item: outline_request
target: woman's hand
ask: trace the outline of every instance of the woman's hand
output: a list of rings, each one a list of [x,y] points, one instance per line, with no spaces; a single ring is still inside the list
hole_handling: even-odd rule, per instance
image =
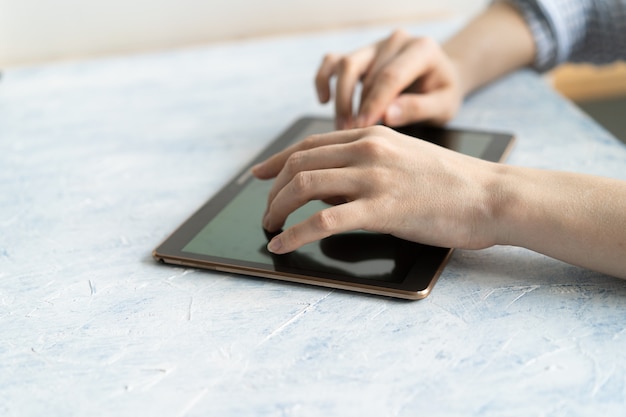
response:
[[[626,279],[626,270],[626,181],[573,173],[533,169],[493,163],[463,155],[424,141],[406,136],[382,126],[370,127],[312,136],[271,157],[253,168],[254,175],[262,179],[276,178],[268,198],[268,206],[262,225],[271,232],[280,230],[289,214],[311,200],[322,200],[339,204],[324,209],[275,236],[267,246],[270,251],[279,254],[290,252],[307,243],[341,232],[360,229],[388,234],[429,245],[457,248],[477,249],[499,244],[521,246],[570,263]]]
[[[494,220],[491,200],[495,194],[490,178],[496,165],[451,151],[430,143],[404,135],[382,126],[365,128],[311,136],[279,153],[253,168],[254,175],[262,179],[276,178],[268,198],[268,206],[262,225],[269,231],[278,231],[291,213],[311,200],[322,200],[342,203],[323,209],[304,221],[287,229],[275,237],[268,245],[269,250],[279,254],[292,251],[307,243],[341,232],[360,229],[389,234],[421,243],[447,247],[482,248],[495,244],[498,225]]]
[[[323,104],[331,99],[330,80],[336,76],[335,108],[336,112],[336,125],[338,129],[345,129],[370,126],[380,121],[389,126],[398,126],[419,121],[428,121],[439,124],[443,124],[452,118],[460,106],[463,96],[456,71],[450,59],[436,42],[428,38],[416,38],[399,29],[389,37],[379,42],[346,55],[327,54],[318,71],[315,81],[319,99]],[[362,83],[360,106],[355,115],[352,107],[353,99],[358,82]]]

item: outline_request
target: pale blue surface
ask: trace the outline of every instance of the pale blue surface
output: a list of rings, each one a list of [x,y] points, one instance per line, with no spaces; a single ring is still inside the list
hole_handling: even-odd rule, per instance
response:
[[[301,114],[331,115],[331,108],[317,106],[311,79],[323,52],[347,51],[384,36],[389,30],[382,28],[233,43],[160,54],[134,56],[5,71],[0,88],[0,416],[82,416],[86,415],[147,416],[409,416],[424,415],[535,416],[626,415],[626,283],[518,248],[501,247],[480,251],[457,251],[428,299],[414,302],[158,265],[149,257],[152,249],[285,127]],[[510,158],[512,164],[581,171],[626,179],[626,147],[549,89],[535,74],[521,71],[471,98],[453,124],[515,132],[519,140]],[[412,31],[440,37],[449,32],[454,22],[412,27]]]

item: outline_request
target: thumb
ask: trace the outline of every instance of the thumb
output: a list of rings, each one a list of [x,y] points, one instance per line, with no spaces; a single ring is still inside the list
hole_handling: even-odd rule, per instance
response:
[[[387,108],[383,116],[383,121],[385,125],[392,126],[400,126],[421,121],[433,121],[431,122],[442,124],[452,119],[459,105],[447,92],[442,91],[438,92],[425,94],[403,94],[396,98]]]

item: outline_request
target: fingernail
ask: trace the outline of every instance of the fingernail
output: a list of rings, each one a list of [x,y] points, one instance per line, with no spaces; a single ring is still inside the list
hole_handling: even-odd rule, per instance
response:
[[[275,253],[280,253],[280,251],[282,247],[282,242],[279,236],[276,236],[268,243],[267,248],[270,252]]]
[[[388,108],[386,112],[386,116],[387,122],[395,123],[401,118],[402,114],[401,107],[396,104],[391,104]]]

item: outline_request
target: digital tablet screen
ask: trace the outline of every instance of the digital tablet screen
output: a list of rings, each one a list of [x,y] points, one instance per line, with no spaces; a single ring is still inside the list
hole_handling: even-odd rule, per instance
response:
[[[270,238],[262,228],[261,223],[272,181],[257,179],[249,174],[249,168],[279,150],[312,134],[333,131],[332,119],[306,118],[298,121],[274,142],[237,177],[208,202],[155,251],[155,257],[166,260],[173,257],[181,263],[196,266],[297,281],[324,284],[342,283],[342,285],[327,285],[353,289],[381,288],[386,290],[365,292],[383,293],[387,291],[413,294],[430,289],[450,253],[450,249],[427,246],[386,235],[362,231],[338,234],[306,245],[290,254],[273,255],[265,248]],[[397,130],[466,154],[496,161],[502,157],[511,140],[496,140],[501,134],[460,130],[452,130],[413,125]],[[322,201],[312,201],[288,216],[285,227],[298,223],[326,206]],[[408,296],[403,298],[421,298]]]

